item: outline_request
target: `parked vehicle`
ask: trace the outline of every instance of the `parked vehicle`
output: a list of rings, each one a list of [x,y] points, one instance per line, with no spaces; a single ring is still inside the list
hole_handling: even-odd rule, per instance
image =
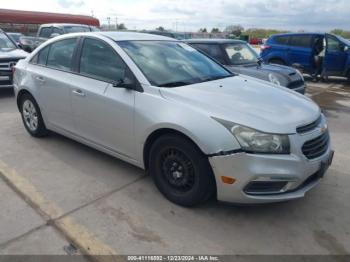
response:
[[[267,64],[262,62],[259,56],[251,46],[244,41],[221,39],[193,39],[189,40],[186,40],[187,43],[208,55],[227,67],[231,72],[250,76],[274,83],[279,86],[283,86],[303,94],[305,93],[306,85],[302,74],[297,70],[291,67]]]
[[[11,39],[14,42],[20,47],[20,37],[21,37],[25,36],[21,33],[11,32],[7,32],[7,34]]]
[[[176,32],[164,31],[153,30],[149,31],[143,31],[143,33],[147,33],[157,35],[173,38],[179,40],[181,40],[189,38],[190,35],[185,33],[180,33]]]
[[[291,91],[251,77],[234,75],[218,63],[185,43],[166,37],[135,33],[100,32],[71,34],[54,38],[43,44],[26,59],[19,62],[15,70],[15,92],[18,106],[26,129],[34,138],[47,135],[49,129],[147,170],[152,176],[158,189],[170,200],[180,205],[191,206],[201,203],[216,193],[218,200],[239,203],[264,203],[288,200],[303,197],[306,192],[316,185],[325,173],[333,158],[326,119],[317,105],[306,97]]]
[[[9,38],[7,34],[0,29],[0,89],[3,88],[8,88],[12,87],[12,81],[13,77],[12,68],[15,66],[19,59],[24,59],[27,55],[27,53],[20,49],[19,48],[11,38]]]
[[[259,45],[263,44],[263,39],[259,38],[253,38],[249,39],[249,44],[254,45]]]
[[[44,24],[39,27],[36,37],[30,36],[24,36],[20,37],[20,45],[25,51],[30,52],[34,50],[40,45],[49,39],[63,34],[81,32],[90,32],[99,31],[99,29],[93,26],[84,25],[76,24]]]
[[[321,75],[324,77],[333,76],[347,77],[350,81],[350,41],[338,36],[330,34],[312,33],[298,33],[294,34],[282,34],[271,36],[262,48],[261,56],[265,62],[290,66],[295,65],[301,66],[305,73],[314,74],[317,70],[315,61],[315,57],[320,51],[324,51],[324,56]]]

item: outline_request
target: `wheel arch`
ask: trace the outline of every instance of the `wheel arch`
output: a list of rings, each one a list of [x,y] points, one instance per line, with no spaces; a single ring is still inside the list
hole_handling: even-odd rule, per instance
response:
[[[148,170],[150,150],[155,141],[162,136],[169,134],[172,134],[180,136],[189,141],[194,145],[195,145],[198,150],[205,155],[205,154],[198,144],[194,141],[195,140],[183,132],[175,129],[173,128],[160,128],[156,130],[155,130],[151,133],[150,133],[145,141],[143,148],[143,159],[145,170]]]
[[[18,92],[16,100],[18,110],[20,110],[20,103],[21,97],[25,94],[27,94],[31,96],[35,99],[35,98],[31,92],[26,89],[22,89]]]
[[[274,60],[277,61],[275,60],[280,61],[284,64],[282,65],[287,65],[286,61],[282,58],[281,57],[273,56],[274,57],[270,57],[268,60],[268,63],[272,63],[270,62]]]

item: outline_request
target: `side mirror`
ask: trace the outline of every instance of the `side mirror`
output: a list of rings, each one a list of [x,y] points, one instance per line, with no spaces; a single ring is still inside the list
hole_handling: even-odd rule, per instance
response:
[[[52,33],[50,36],[50,38],[53,38],[59,36],[61,34],[56,33]]]
[[[132,90],[135,89],[135,82],[131,79],[127,77],[123,78],[125,79],[121,79],[117,81],[116,80],[113,84],[113,87],[119,88],[123,88]]]
[[[344,52],[350,51],[348,50],[350,49],[349,46],[344,46],[344,50],[343,48]]]

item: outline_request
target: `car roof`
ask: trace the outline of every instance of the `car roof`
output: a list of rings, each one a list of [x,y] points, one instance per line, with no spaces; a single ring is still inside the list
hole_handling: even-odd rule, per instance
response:
[[[91,33],[87,33],[87,34],[98,35],[102,35],[111,39],[115,41],[133,41],[137,40],[152,41],[176,41],[178,40],[172,38],[159,35],[145,33],[129,32],[95,32]]]
[[[74,24],[70,23],[72,24],[68,23],[50,23],[48,24],[43,24],[40,26],[45,27],[51,27],[49,26],[56,27],[70,26],[74,26],[87,27],[87,28],[90,26],[83,24]]]
[[[277,34],[270,36],[272,37],[287,36],[303,35],[317,35],[321,36],[326,34],[322,33],[318,33],[308,32],[301,32],[299,33],[289,33]]]
[[[213,43],[218,44],[235,43],[246,43],[245,41],[232,39],[187,39],[182,41],[193,44],[196,43],[202,43],[209,44],[207,43],[215,44]]]

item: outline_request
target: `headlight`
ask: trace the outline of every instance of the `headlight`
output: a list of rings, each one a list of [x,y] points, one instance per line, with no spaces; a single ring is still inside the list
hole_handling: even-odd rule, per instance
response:
[[[245,152],[250,153],[280,154],[290,154],[290,144],[289,140],[288,135],[284,135],[264,133],[253,129],[236,124],[231,123],[220,119],[213,118],[220,123],[230,131],[238,141],[241,147]]]
[[[304,77],[300,70],[296,69],[297,73],[300,77],[302,80],[302,81],[306,81],[304,79]]]
[[[269,76],[269,80],[270,82],[279,86],[281,86],[280,80],[278,78],[275,74],[271,73],[267,76]]]

